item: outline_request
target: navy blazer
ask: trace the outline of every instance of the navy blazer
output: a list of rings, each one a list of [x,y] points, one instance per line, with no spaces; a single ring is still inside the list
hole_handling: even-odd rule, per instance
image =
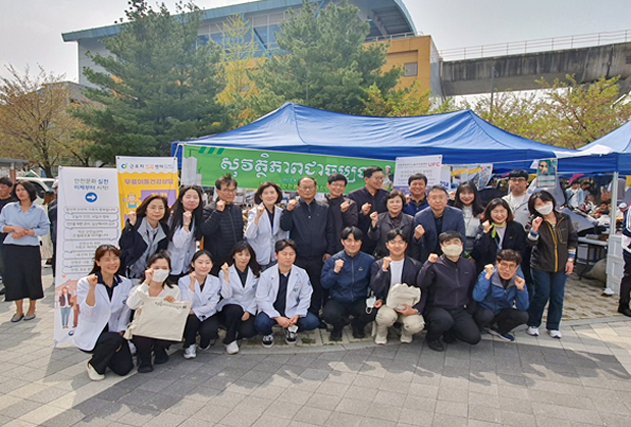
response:
[[[427,260],[430,253],[432,253],[438,244],[438,234],[436,229],[434,215],[431,208],[427,207],[415,215],[414,220],[414,229],[418,224],[422,225],[425,231],[424,235],[418,240],[414,239],[414,243],[418,244],[419,251],[419,260],[423,263]],[[442,232],[449,231],[456,231],[460,233],[465,240],[466,233],[463,215],[460,209],[446,205],[443,215]]]

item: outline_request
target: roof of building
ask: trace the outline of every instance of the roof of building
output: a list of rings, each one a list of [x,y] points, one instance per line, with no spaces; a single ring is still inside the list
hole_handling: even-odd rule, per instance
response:
[[[389,34],[416,33],[416,29],[410,15],[402,0],[364,0],[377,18]],[[245,3],[203,10],[203,20],[221,19],[234,15],[269,11],[279,9],[286,9],[301,5],[303,0],[261,0]],[[106,26],[69,32],[61,34],[65,42],[105,37],[115,35],[119,32],[120,24]],[[318,2],[324,4],[328,0],[308,0],[312,2]]]

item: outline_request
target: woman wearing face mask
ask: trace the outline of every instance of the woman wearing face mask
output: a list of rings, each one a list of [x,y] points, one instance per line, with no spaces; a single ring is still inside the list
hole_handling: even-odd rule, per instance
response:
[[[131,290],[127,299],[127,304],[130,309],[137,310],[142,307],[145,300],[150,297],[154,297],[161,298],[168,302],[175,302],[180,300],[180,288],[167,282],[170,272],[170,259],[167,251],[161,251],[149,257],[148,264],[143,281],[137,286]],[[139,359],[138,373],[147,373],[153,371],[152,356],[152,351],[155,356],[154,364],[162,364],[167,362],[169,358],[166,351],[170,345],[175,342],[135,335],[132,340],[137,348],[137,356]]]
[[[466,240],[464,250],[466,254],[470,254],[473,249],[480,223],[480,218],[484,211],[484,208],[480,200],[476,187],[470,182],[463,182],[458,187],[455,196],[454,206],[462,210],[465,224],[466,234]]]
[[[487,264],[494,264],[498,253],[505,249],[510,249],[518,252],[522,258],[527,248],[526,238],[526,234],[521,224],[513,220],[513,215],[507,201],[497,198],[491,201],[485,210],[482,217],[482,224],[478,227],[477,236],[471,255],[476,263],[478,276]]]
[[[393,190],[386,196],[386,202],[387,212],[380,213],[374,212],[370,215],[371,225],[368,231],[368,238],[377,242],[374,254],[375,258],[380,259],[388,255],[389,251],[386,247],[387,233],[393,229],[400,229],[405,240],[408,244],[406,254],[412,258],[416,258],[416,251],[417,245],[413,244],[414,228],[414,218],[410,215],[401,212],[406,203],[405,195],[401,191]]]
[[[223,299],[219,304],[218,309],[220,317],[220,323],[226,327],[226,335],[224,341],[227,354],[236,354],[239,350],[237,339],[246,338],[251,338],[257,335],[254,325],[257,309],[255,294],[261,268],[255,258],[254,249],[246,242],[242,241],[236,244],[230,255],[230,265],[227,275],[221,275],[222,287],[231,287],[232,298]]]
[[[530,305],[527,334],[538,336],[543,312],[549,299],[549,304],[546,327],[551,337],[560,339],[562,335],[559,328],[562,315],[565,285],[567,276],[573,272],[578,240],[577,234],[569,216],[555,211],[555,200],[549,192],[541,190],[536,192],[529,198],[528,207],[531,214],[531,218],[527,242],[533,248],[530,262],[532,279],[534,283],[535,293]]]
[[[168,250],[171,255],[171,260],[172,268],[169,280],[176,283],[186,272],[196,250],[196,241],[201,239],[201,231],[199,225],[202,220],[202,189],[198,186],[184,186],[180,188],[178,198],[171,208],[171,216],[169,220]]]
[[[148,259],[159,251],[167,249],[169,231],[167,223],[168,217],[168,203],[166,197],[154,194],[145,198],[136,211],[128,213],[125,227],[122,232],[119,242],[121,253],[122,271],[135,283],[139,282],[148,266]]]
[[[212,341],[217,339],[217,334],[219,322],[217,312],[217,304],[222,296],[227,299],[231,296],[230,292],[222,292],[221,282],[216,276],[209,274],[213,266],[211,255],[207,250],[200,250],[194,254],[191,264],[191,273],[181,278],[178,283],[182,294],[182,300],[192,302],[191,310],[186,323],[184,334],[184,358],[191,359],[196,357],[197,349],[196,343],[197,335],[200,336],[199,350],[204,350],[212,345]]]

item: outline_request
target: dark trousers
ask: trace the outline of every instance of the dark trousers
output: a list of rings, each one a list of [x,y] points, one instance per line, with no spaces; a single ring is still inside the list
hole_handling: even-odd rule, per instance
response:
[[[631,255],[624,251],[624,261],[625,259],[624,272],[623,277],[620,284],[620,297],[619,304],[629,305],[631,298]]]
[[[347,318],[351,315],[353,316],[353,328],[362,329],[369,323],[374,320],[378,309],[372,309],[370,314],[367,314],[366,309],[366,299],[363,298],[354,302],[342,302],[331,299],[325,304],[322,314],[323,321],[333,325],[334,330],[341,331],[346,323]]]
[[[447,309],[439,307],[434,307],[427,310],[425,315],[426,321],[430,325],[427,334],[427,339],[431,341],[438,340],[445,332],[454,333],[459,340],[475,345],[481,340],[480,331],[472,317],[465,308]]]
[[[3,245],[0,241],[0,280],[4,281],[4,264]]]
[[[224,306],[219,314],[219,321],[226,329],[226,334],[223,341],[225,345],[234,341],[238,338],[251,338],[258,335],[254,326],[255,316],[250,313],[250,317],[245,321],[241,320],[244,313],[243,308],[237,304],[228,304]]]
[[[139,366],[152,366],[152,352],[154,353],[157,360],[163,360],[167,358],[166,350],[168,349],[170,345],[176,343],[172,341],[163,340],[141,336],[134,336],[132,340],[137,349],[137,355],[140,360],[139,362]]]
[[[565,287],[567,276],[564,270],[556,273],[551,273],[532,268],[531,272],[535,288],[535,294],[530,304],[528,326],[539,327],[541,323],[544,310],[549,301],[548,313],[546,327],[549,330],[558,330],[562,316]]]
[[[217,339],[218,335],[219,318],[218,313],[202,321],[194,314],[189,314],[184,331],[184,346],[186,347],[195,344],[197,333],[200,337],[200,347],[205,348],[210,345],[211,340]]]
[[[271,335],[273,332],[272,327],[277,324],[276,320],[274,318],[270,318],[266,313],[260,312],[255,319],[255,327],[257,332],[262,335]],[[318,318],[312,313],[308,312],[305,317],[300,317],[297,323],[298,328],[298,332],[308,331],[316,329],[319,324]]]
[[[295,262],[295,265],[306,270],[309,277],[313,289],[313,293],[311,297],[311,304],[309,311],[319,317],[319,312],[323,305],[325,296],[320,281],[323,264],[321,257],[302,258],[298,257]]]
[[[496,314],[492,311],[479,305],[474,315],[474,320],[480,328],[489,327],[497,324],[497,331],[501,334],[506,334],[518,326],[524,324],[528,321],[528,315],[527,311],[523,311],[512,308],[506,308],[501,310]]]
[[[89,363],[97,373],[104,374],[107,367],[116,374],[122,376],[127,375],[133,368],[132,356],[127,342],[121,334],[113,332],[102,332],[97,341],[94,348],[91,352],[92,356]]]

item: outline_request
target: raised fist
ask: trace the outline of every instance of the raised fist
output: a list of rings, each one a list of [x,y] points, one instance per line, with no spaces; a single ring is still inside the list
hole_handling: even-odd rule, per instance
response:
[[[388,256],[383,258],[383,263],[382,267],[383,271],[387,271],[389,267],[392,260],[391,257]]]
[[[91,288],[93,288],[97,285],[98,281],[98,276],[97,278],[96,274],[92,274],[87,277],[87,279],[88,283]]]
[[[341,212],[345,212],[349,209],[350,205],[350,202],[347,200],[340,205]]]
[[[295,199],[293,199],[289,201],[287,205],[287,210],[289,211],[293,211],[294,208],[298,205],[298,201]]]
[[[414,236],[417,240],[421,238],[425,233],[424,227],[420,224],[415,227],[415,232]]]
[[[364,203],[362,206],[361,211],[362,209],[362,214],[366,216],[369,215],[372,208],[372,205],[369,203]]]
[[[487,280],[490,279],[494,271],[494,266],[491,264],[487,264],[489,265],[484,266],[484,270],[485,270],[486,274],[485,276]]]
[[[192,213],[188,211],[185,211],[183,214],[183,221],[185,226],[189,226],[191,224],[192,220]]]
[[[370,214],[370,218],[372,222],[372,225],[374,228],[377,224],[378,220],[378,215],[379,215],[377,211],[374,212]]]
[[[525,285],[525,280],[522,278],[518,276],[516,276],[515,279],[515,286],[516,286],[518,290],[523,290]]]
[[[137,216],[135,211],[134,211],[127,213],[127,218],[130,224],[130,225],[134,226],[135,225],[137,220]]]
[[[538,217],[533,220],[531,230],[536,233],[538,233],[540,227],[543,221],[543,219],[542,217]]]
[[[343,267],[345,263],[344,264],[344,260],[340,259],[337,259],[335,262],[334,272],[337,273],[339,273]]]
[[[216,210],[220,212],[223,212],[225,208],[225,201],[221,200],[218,200],[216,204]]]
[[[259,205],[257,208],[256,216],[259,217],[261,217],[263,214],[265,210],[265,206],[263,205]]]
[[[486,221],[484,221],[482,225],[483,225],[483,232],[486,234],[490,233],[491,225],[489,220]]]
[[[428,256],[428,261],[432,263],[435,263],[439,258],[438,254],[432,253]]]

